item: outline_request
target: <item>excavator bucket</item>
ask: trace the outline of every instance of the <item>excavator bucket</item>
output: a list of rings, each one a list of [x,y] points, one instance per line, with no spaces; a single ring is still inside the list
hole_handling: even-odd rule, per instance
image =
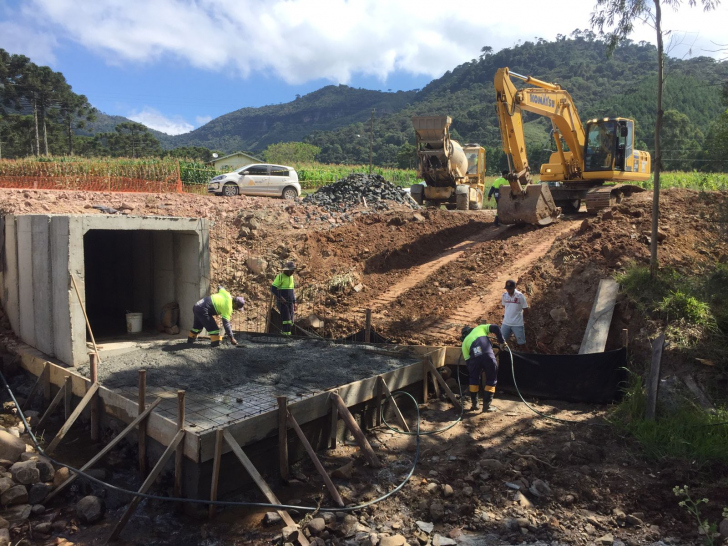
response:
[[[548,186],[540,184],[529,184],[524,187],[524,193],[514,194],[509,186],[503,185],[500,189],[500,196],[497,207],[498,218],[500,223],[507,224],[525,223],[534,225],[545,226],[556,220],[561,213],[561,209],[556,206]]]

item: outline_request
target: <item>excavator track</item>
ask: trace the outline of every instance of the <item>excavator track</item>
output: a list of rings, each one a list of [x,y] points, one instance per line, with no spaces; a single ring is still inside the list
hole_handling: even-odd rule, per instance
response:
[[[587,211],[591,213],[595,213],[601,210],[620,203],[625,197],[629,197],[633,193],[638,193],[646,190],[638,186],[626,184],[619,184],[612,186],[602,186],[588,191],[585,200]]]

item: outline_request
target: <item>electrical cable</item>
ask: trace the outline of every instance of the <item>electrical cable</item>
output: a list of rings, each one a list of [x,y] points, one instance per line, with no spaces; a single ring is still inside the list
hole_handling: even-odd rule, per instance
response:
[[[417,415],[416,449],[412,466],[403,481],[391,491],[375,499],[359,505],[347,507],[321,507],[238,501],[215,501],[200,499],[194,499],[157,496],[130,490],[107,483],[69,465],[54,459],[45,453],[31,429],[4,375],[0,370],[0,378],[14,403],[23,424],[38,452],[49,461],[57,466],[68,468],[72,472],[108,489],[120,493],[143,499],[162,501],[205,505],[268,508],[287,510],[295,510],[307,512],[350,512],[359,510],[380,502],[400,491],[408,482],[413,474],[419,460],[420,450],[420,416],[419,407],[415,398],[410,394],[399,390],[397,394],[407,395],[414,402]]]

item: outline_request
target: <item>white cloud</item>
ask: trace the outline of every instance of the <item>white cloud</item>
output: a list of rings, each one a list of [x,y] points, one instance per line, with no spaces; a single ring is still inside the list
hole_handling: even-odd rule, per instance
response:
[[[195,121],[199,127],[211,121],[212,120],[212,116],[208,115],[203,115],[205,116],[196,116]]]
[[[557,9],[545,8],[542,0],[521,0],[516,11],[494,1],[447,5],[410,0],[195,0],[26,0],[19,18],[29,29],[40,19],[49,35],[74,41],[116,63],[146,63],[183,61],[195,67],[217,72],[247,76],[253,71],[278,76],[292,85],[320,78],[346,84],[356,72],[384,79],[395,70],[435,77],[477,56],[482,46],[489,45],[498,50],[535,37],[552,39],[559,33],[568,35],[576,28],[587,29],[594,0],[563,0]],[[718,55],[704,50],[714,48],[710,41],[725,42],[725,22],[728,18],[728,2],[723,2],[715,13],[704,13],[698,8],[683,7],[678,14],[665,10],[665,28],[694,32],[687,37],[694,54]],[[633,39],[654,41],[654,32],[639,23]],[[672,52],[682,57],[687,47]]]
[[[144,107],[140,112],[134,111],[127,115],[128,119],[141,123],[149,128],[157,130],[170,135],[176,135],[189,132],[193,130],[194,126],[184,120],[181,116],[167,117],[157,110],[150,107]]]
[[[0,21],[0,47],[13,54],[21,54],[31,58],[32,61],[40,65],[53,65],[56,60],[54,49],[57,45],[57,41],[53,35],[48,34],[41,32],[30,26],[8,21]]]

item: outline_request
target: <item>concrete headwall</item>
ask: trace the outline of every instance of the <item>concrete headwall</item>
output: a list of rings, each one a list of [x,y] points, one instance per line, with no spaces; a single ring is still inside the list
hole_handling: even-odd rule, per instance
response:
[[[69,365],[77,365],[87,362],[86,326],[81,305],[72,284],[71,275],[75,278],[85,306],[87,297],[98,297],[86,291],[86,274],[87,260],[94,260],[95,256],[85,256],[84,235],[93,230],[135,232],[121,238],[125,244],[106,249],[102,257],[108,264],[110,276],[129,294],[128,305],[143,313],[146,325],[153,326],[158,320],[164,304],[175,300],[181,307],[179,327],[184,330],[192,327],[189,310],[196,301],[209,293],[209,228],[205,219],[84,215],[5,215],[0,223],[2,250],[0,254],[0,298],[15,333],[27,344]],[[128,266],[129,275],[120,278],[117,270],[122,264]],[[113,262],[117,249],[119,263]]]

